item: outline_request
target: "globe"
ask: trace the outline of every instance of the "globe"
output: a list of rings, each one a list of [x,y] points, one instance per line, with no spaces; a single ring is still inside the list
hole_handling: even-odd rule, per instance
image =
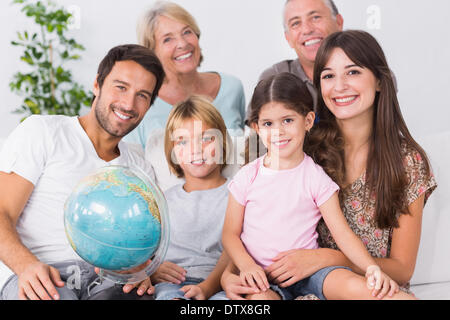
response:
[[[81,180],[65,202],[64,213],[64,224],[67,237],[74,251],[85,261],[101,269],[101,276],[118,283],[140,282],[155,271],[162,261],[167,250],[169,233],[168,224],[167,204],[162,192],[154,182],[138,167],[107,166]]]

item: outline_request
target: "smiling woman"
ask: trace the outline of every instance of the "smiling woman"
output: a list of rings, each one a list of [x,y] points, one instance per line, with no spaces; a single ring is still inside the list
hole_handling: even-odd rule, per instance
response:
[[[147,160],[152,163],[155,170],[158,183],[162,189],[166,189],[179,182],[171,173],[163,156],[163,147],[164,128],[173,106],[187,99],[193,95],[199,95],[208,99],[217,108],[224,120],[227,128],[232,135],[242,135],[244,130],[245,108],[245,97],[241,81],[233,76],[220,72],[199,72],[198,69],[203,59],[199,42],[200,36],[200,30],[193,17],[183,8],[177,4],[165,1],[157,3],[140,18],[137,30],[139,42],[154,51],[160,60],[166,73],[165,81],[152,108],[148,111],[140,125],[124,139],[127,143],[136,145],[144,150]]]
[[[364,117],[369,117],[370,120],[373,116],[373,105],[376,93],[379,92],[379,82],[370,70],[357,65],[352,61],[348,57],[342,49],[336,48],[332,53],[327,65],[323,70],[321,76],[321,84],[322,96],[329,109],[336,117],[338,122],[353,118]]]
[[[403,118],[397,97],[393,78],[382,49],[375,38],[365,31],[348,30],[334,34],[327,38],[319,50],[317,55],[314,73],[314,82],[319,92],[318,114],[320,121],[312,131],[308,151],[341,188],[340,197],[343,212],[351,228],[363,241],[369,251],[384,271],[407,290],[415,267],[420,238],[423,208],[429,197],[437,186],[426,153],[411,135]],[[319,223],[320,246],[327,248],[338,249],[327,227]]]

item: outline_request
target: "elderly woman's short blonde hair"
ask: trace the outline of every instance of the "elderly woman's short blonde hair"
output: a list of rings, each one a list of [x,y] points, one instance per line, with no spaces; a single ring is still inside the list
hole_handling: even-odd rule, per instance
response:
[[[198,38],[200,38],[201,33],[196,21],[192,15],[182,7],[175,3],[167,1],[158,1],[139,18],[137,26],[137,36],[139,44],[148,48],[154,50],[156,45],[155,32],[158,25],[158,16],[164,16],[168,18],[179,22],[185,24],[191,28]],[[201,56],[199,64],[203,61],[203,56]]]
[[[220,161],[221,171],[225,168],[230,156],[231,139],[227,132],[227,129],[224,121],[220,113],[206,97],[194,95],[186,100],[174,106],[170,114],[166,125],[165,134],[165,155],[171,172],[175,174],[179,178],[184,177],[184,173],[180,165],[175,162],[173,151],[175,142],[174,132],[181,127],[184,121],[194,119],[202,122],[218,133],[215,137],[215,142],[221,144],[222,148],[219,161]]]

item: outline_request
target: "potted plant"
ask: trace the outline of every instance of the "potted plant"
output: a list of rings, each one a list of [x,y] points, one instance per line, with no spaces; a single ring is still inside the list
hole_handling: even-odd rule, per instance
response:
[[[78,115],[82,106],[90,106],[92,94],[84,90],[83,86],[75,82],[72,78],[72,72],[65,67],[66,62],[80,60],[79,52],[85,50],[83,46],[67,35],[71,20],[71,14],[63,8],[48,0],[45,3],[41,1],[33,2],[26,0],[14,0],[13,4],[23,5],[21,11],[37,24],[36,32],[25,31],[17,32],[17,40],[12,41],[11,45],[23,48],[23,53],[20,58],[28,67],[28,72],[18,72],[14,74],[10,87],[12,91],[23,97],[22,105],[13,112],[18,113],[23,113],[27,114],[22,120],[32,114],[62,114],[72,116]]]

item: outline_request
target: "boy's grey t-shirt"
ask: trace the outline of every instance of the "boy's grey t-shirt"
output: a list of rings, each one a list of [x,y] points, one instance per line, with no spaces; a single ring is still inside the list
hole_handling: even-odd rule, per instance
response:
[[[228,200],[228,191],[227,186],[230,180],[227,180],[223,185],[218,188],[200,191],[186,192],[183,188],[183,184],[177,185],[169,189],[164,193],[168,204],[170,224],[170,241],[165,260],[176,264],[186,269],[187,273],[186,277],[201,279],[206,279],[216,265],[221,255],[223,249],[221,239],[223,226]]]

